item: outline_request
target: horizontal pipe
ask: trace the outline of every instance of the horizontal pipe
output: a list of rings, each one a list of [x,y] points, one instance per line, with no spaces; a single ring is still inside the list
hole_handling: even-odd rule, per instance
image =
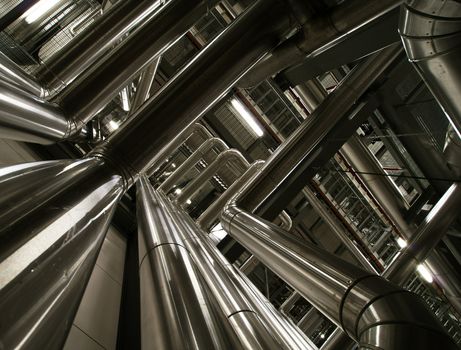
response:
[[[143,24],[149,17],[163,2],[150,0],[144,1],[129,0],[120,2],[114,6],[106,13],[90,25],[80,34],[75,39],[70,41],[63,49],[56,53],[51,57],[41,66],[36,75],[38,80],[51,91],[56,91],[70,83],[113,48],[125,35]]]
[[[116,206],[123,191],[123,179],[99,159],[91,158],[77,161],[58,161],[18,165],[2,168],[0,172],[0,190],[16,202],[9,202],[10,210],[9,214],[1,217],[0,241],[0,332],[1,346],[6,349],[62,349],[95,263]],[[36,206],[32,209],[31,202]]]
[[[221,139],[217,138],[211,138],[207,140],[190,156],[157,188],[164,193],[167,194],[189,170],[193,168],[197,162],[201,160],[205,155],[209,153],[212,149],[216,148],[220,153],[228,149],[228,147]]]
[[[239,81],[238,85],[245,88],[253,87],[266,79],[288,67],[299,64],[308,58],[316,56],[341,42],[346,40],[364,27],[398,7],[404,0],[368,0],[365,7],[362,0],[351,0],[343,3],[335,7],[327,15],[321,16],[314,16],[303,25],[299,33],[281,44],[265,59],[260,62]]]
[[[141,307],[141,349],[228,349],[229,345],[225,329],[218,321],[215,311],[212,307],[213,303],[209,296],[202,286],[201,279],[186,248],[183,244],[180,235],[180,229],[170,217],[164,199],[155,192],[146,177],[141,177],[137,184],[137,213],[139,237],[140,299]]]

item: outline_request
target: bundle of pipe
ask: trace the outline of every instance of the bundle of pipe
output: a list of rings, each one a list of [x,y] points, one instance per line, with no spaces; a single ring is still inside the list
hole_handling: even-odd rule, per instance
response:
[[[406,0],[402,8],[400,27],[400,34],[409,59],[421,76],[443,109],[459,137],[461,137],[461,103],[459,97],[461,93],[461,71],[459,63],[461,56],[461,3],[457,0],[425,0],[421,1],[411,0]]]
[[[3,193],[7,193],[10,186],[25,189],[16,197],[27,199],[27,214],[23,215],[22,205],[12,208],[11,216],[22,217],[13,224],[5,223],[0,236],[11,243],[2,245],[0,304],[0,337],[4,346],[8,348],[41,347],[49,349],[61,349],[75,313],[114,208],[120,195],[132,185],[141,172],[146,170],[157,161],[161,150],[169,145],[178,132],[192,123],[226,93],[247,70],[284,37],[291,27],[290,9],[283,0],[258,0],[243,14],[206,47],[160,92],[135,114],[129,123],[83,161],[73,161],[55,170],[52,182],[36,175],[26,178],[17,177],[19,166],[1,169]],[[61,184],[62,191],[41,192],[43,185],[54,182]],[[154,33],[161,33],[167,20],[177,21],[175,15],[163,17],[168,11],[162,12],[162,24]],[[37,200],[36,208],[30,212],[31,197]],[[172,1],[177,6],[188,8],[182,1]],[[178,27],[174,25],[166,30],[169,35]],[[37,112],[35,104],[29,111]],[[180,8],[178,16],[184,12]],[[38,111],[47,117],[46,112]],[[196,3],[188,0],[187,4]]]

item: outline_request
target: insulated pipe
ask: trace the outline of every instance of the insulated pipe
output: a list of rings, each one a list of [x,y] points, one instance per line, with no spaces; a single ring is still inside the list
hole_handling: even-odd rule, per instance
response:
[[[218,152],[222,152],[228,150],[228,146],[219,138],[211,138],[207,140],[190,156],[158,187],[158,191],[159,190],[166,194],[170,192],[171,190],[178,182],[188,171],[194,167],[196,163],[200,160],[213,149],[216,148]]]
[[[235,150],[231,149],[223,152],[219,154],[217,158],[209,165],[195,178],[185,186],[182,190],[181,194],[178,195],[175,200],[176,203],[181,206],[190,198],[196,194],[205,184],[208,181],[215,175],[216,175],[218,171],[227,166],[231,163],[235,163],[239,164],[242,168],[246,169],[250,166],[244,157],[243,157],[241,153]]]
[[[306,59],[316,56],[334,46],[339,42],[345,41],[351,36],[380,17],[388,13],[400,5],[404,0],[368,0],[365,7],[362,0],[351,0],[337,6],[328,14],[323,16],[316,16],[310,19],[301,27],[300,32],[295,35],[281,44],[265,59],[260,62],[239,81],[238,85],[245,88],[254,87],[262,81],[281,71],[286,68],[302,63]]]
[[[228,27],[210,43],[156,95],[151,97],[139,111],[129,120],[127,124],[93,152],[118,164],[125,169],[130,183],[141,173],[149,169],[151,164],[155,163],[163,152],[160,152],[178,133],[200,117],[217,101],[222,97],[245,72],[279,41],[281,36],[287,33],[290,27],[288,8],[286,2],[279,0],[258,0],[251,6]],[[152,130],[160,130],[154,137]]]
[[[172,206],[173,214],[185,229],[184,242],[200,270],[205,280],[215,295],[222,309],[241,340],[244,348],[249,349],[270,349],[305,350],[316,349],[296,328],[291,327],[285,319],[269,308],[267,302],[262,302],[233,266],[227,261],[207,237],[206,233],[200,230],[188,215]]]
[[[141,177],[137,184],[137,210],[139,245],[140,290],[141,318],[141,349],[228,349],[230,345],[225,330],[218,320],[210,297],[202,286],[202,282],[187,249],[182,242],[180,230],[170,216],[164,199],[157,193],[153,189],[146,177]]]
[[[451,338],[445,332],[423,300],[417,296],[390,283],[381,277],[356,267],[305,241],[301,242],[282,229],[271,223],[261,219],[239,207],[239,194],[227,206],[221,217],[224,229],[263,263],[288,283],[313,305],[333,322],[342,327],[347,334],[360,343],[361,348],[400,349],[416,348],[421,349],[443,348],[448,349],[457,349]]]
[[[239,191],[240,191],[244,184],[261,168],[265,161],[256,161],[251,164],[247,171],[238,178],[232,185],[227,188],[225,192],[208,207],[199,217],[196,221],[198,226],[202,228],[207,233],[214,223],[219,220],[219,216],[226,203]]]
[[[161,56],[158,56],[155,60],[148,65],[141,73],[132,104],[131,109],[132,114],[139,109],[144,102],[149,98],[150,94],[150,90],[155,79],[155,75],[156,75],[159,65],[161,61]]]
[[[4,54],[0,51],[0,78],[6,80],[11,83],[24,90],[38,97],[44,97],[45,93],[41,86],[19,67]]]
[[[85,160],[42,162],[0,168],[0,191],[11,198],[0,207],[10,209],[10,213],[1,217],[0,236],[0,331],[1,347],[5,349],[62,349],[94,265],[118,201],[123,191],[122,177],[116,174],[100,159],[90,158]],[[31,202],[36,206],[31,208]]]
[[[137,29],[109,55],[95,64],[80,75],[52,100],[60,105],[69,115],[73,119],[84,125],[124,87],[128,85],[131,79],[145,67],[177,41],[201,16],[205,14],[209,6],[213,6],[217,0],[171,0],[151,13],[144,20],[144,24]]]
[[[402,201],[397,198],[397,193],[391,186],[383,170],[369,150],[362,142],[357,135],[353,135],[341,148],[341,152],[352,166],[353,169],[362,180],[373,196],[400,232],[407,232],[411,234],[413,230],[404,218],[405,208]]]
[[[427,256],[436,246],[445,235],[451,224],[460,216],[461,200],[461,183],[454,183],[447,191],[427,215],[425,219],[419,226],[407,248],[402,252],[383,274],[388,280],[400,285],[404,284],[416,269],[419,264],[424,262]]]
[[[461,69],[459,63],[461,56],[461,3],[457,0],[406,0],[402,8],[399,31],[408,57],[439,103],[459,137],[461,137],[461,105],[459,97],[461,93]]]
[[[70,83],[116,45],[126,34],[140,26],[146,25],[151,18],[152,15],[162,3],[162,1],[147,0],[143,1],[131,0],[126,1],[121,1],[115,6],[89,26],[79,35],[75,39],[71,41],[60,51],[56,53],[49,59],[45,63],[37,72],[37,78],[49,91],[55,91],[64,86]]]
[[[312,113],[310,118],[305,120],[268,159],[250,188],[246,191],[245,196],[242,200],[248,210],[252,212],[256,212],[269,220],[273,219],[286,206],[274,194],[283,190],[291,185],[292,181],[302,174],[306,178],[306,170],[315,158],[316,154],[323,148],[322,143],[336,124],[343,119],[355,117],[351,110],[357,101],[369,88],[372,84],[394,60],[401,53],[401,46],[393,45],[371,56],[357,66],[341,81],[333,92],[329,94],[321,105]],[[309,174],[315,175],[315,169],[310,169]]]

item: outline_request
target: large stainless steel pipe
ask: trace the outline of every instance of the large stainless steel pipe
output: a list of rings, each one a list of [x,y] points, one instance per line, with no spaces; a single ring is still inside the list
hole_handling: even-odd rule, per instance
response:
[[[123,179],[99,159],[92,158],[78,161],[57,161],[13,166],[0,169],[0,191],[8,196],[0,206],[2,210],[7,209],[7,213],[1,217],[0,244],[0,325],[1,347],[7,349],[62,349],[92,270],[116,205],[123,191]]]
[[[241,340],[244,348],[249,349],[285,349],[295,350],[315,349],[310,341],[303,336],[298,329],[292,326],[280,315],[269,308],[267,303],[260,298],[242,278],[238,273],[213,244],[203,231],[200,231],[191,218],[185,213],[172,206],[173,215],[184,228],[185,236],[184,235],[185,244],[196,262],[210,288],[216,296],[222,309]]]
[[[11,60],[4,54],[0,51],[0,79],[5,80],[16,85],[18,87],[25,90],[38,97],[43,97],[45,94],[45,92],[40,85]]]
[[[461,199],[461,183],[455,183],[446,192],[432,209],[418,228],[408,246],[396,259],[383,274],[384,277],[397,284],[401,285],[407,281],[419,264],[423,263],[428,255],[436,246],[445,235],[452,222],[460,217]]]
[[[259,63],[242,78],[238,84],[242,87],[251,87],[255,86],[264,80],[286,68],[296,65],[308,58],[313,57],[345,40],[372,22],[399,6],[404,0],[368,0],[365,7],[362,0],[351,0],[337,6],[329,14],[322,16],[315,16],[307,21],[301,28],[300,32],[280,45],[265,59]]]
[[[219,322],[210,297],[202,285],[201,279],[181,238],[180,230],[170,216],[164,199],[157,193],[153,189],[146,177],[141,177],[137,184],[137,212],[139,235],[139,255],[141,306],[141,349],[228,349],[232,347],[223,327]]]
[[[231,149],[223,152],[196,177],[182,189],[182,192],[176,197],[175,201],[178,205],[182,206],[185,202],[197,193],[205,184],[208,181],[221,169],[233,163],[237,164],[240,168],[244,169],[244,171],[248,169],[249,165],[247,161],[240,152],[233,149]]]
[[[459,63],[461,56],[461,3],[457,0],[426,0],[422,1],[406,0],[402,8],[400,24],[400,32],[408,57],[438,101],[456,131],[457,135],[461,138],[461,103],[459,97],[461,93],[461,69]]]
[[[440,347],[447,349],[458,349],[453,341],[445,332],[423,300],[415,295],[392,284],[381,277],[356,267],[317,247],[304,241],[300,242],[284,230],[269,222],[261,219],[238,207],[239,199],[238,195],[228,205],[222,215],[223,226],[227,232],[252,253],[262,262],[294,288],[313,305],[337,325],[342,327],[351,337],[360,342],[362,348],[397,349],[406,349],[410,348],[429,349]],[[412,338],[407,336],[413,334]]]
[[[60,51],[55,54],[49,59],[45,63],[37,73],[37,78],[48,90],[53,91],[67,85],[88,68],[107,52],[115,46],[122,37],[140,25],[145,25],[152,18],[149,18],[154,12],[161,5],[162,1],[156,0],[149,0],[143,1],[129,0],[120,2],[88,27],[80,35],[70,42]]]
[[[242,75],[269,50],[274,47],[281,37],[290,27],[288,12],[291,8],[282,0],[260,0],[255,3],[209,44],[163,89],[155,96],[151,97],[123,128],[116,133],[104,144],[93,152],[109,159],[125,168],[133,180],[140,173],[147,170],[168,143],[182,130],[206,112],[219,98],[223,96]],[[156,135],[152,134],[152,130],[157,130]]]
[[[242,202],[249,211],[256,212],[269,220],[273,219],[286,206],[273,195],[290,186],[292,182],[302,174],[306,178],[306,169],[310,169],[308,175],[315,175],[315,170],[309,168],[316,155],[322,148],[322,142],[337,123],[343,119],[354,116],[351,110],[356,102],[367,90],[371,85],[402,51],[400,45],[393,45],[371,56],[357,66],[344,78],[333,92],[329,94],[321,105],[295,131],[269,158],[261,170],[259,176],[254,179],[252,187],[247,190]]]
[[[199,161],[215,147],[220,153],[229,148],[221,139],[217,138],[211,138],[207,140],[190,156],[163,182],[158,189],[164,193],[167,194],[189,170],[193,168],[198,161]]]
[[[207,10],[208,6],[212,5],[217,1],[195,0],[171,0],[151,13],[144,19],[145,23],[136,30],[109,55],[98,62],[79,76],[52,100],[60,105],[71,117],[84,125],[123,88],[127,85],[135,75],[177,41]]]

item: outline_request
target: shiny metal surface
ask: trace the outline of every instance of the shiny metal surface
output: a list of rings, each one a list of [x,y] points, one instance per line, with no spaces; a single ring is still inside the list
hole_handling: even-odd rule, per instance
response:
[[[320,349],[323,350],[350,350],[355,343],[355,342],[346,335],[345,334],[340,328],[337,328],[328,338],[325,342]]]
[[[188,252],[182,242],[180,229],[171,219],[163,198],[155,192],[146,177],[141,177],[137,186],[137,212],[139,228],[139,253],[141,304],[141,341],[143,349],[231,349],[231,344],[226,343],[227,337],[215,314],[208,296],[202,286],[201,280]]]
[[[288,283],[313,305],[333,322],[340,326],[364,348],[384,348],[391,338],[393,342],[393,349],[408,349],[409,343],[408,337],[402,337],[398,327],[403,323],[408,325],[412,332],[419,337],[418,344],[420,349],[433,349],[436,343],[443,344],[443,348],[452,349],[457,348],[422,300],[414,294],[405,291],[387,281],[381,277],[360,269],[305,241],[301,242],[282,229],[239,208],[239,194],[228,204],[221,217],[223,226],[228,233],[252,253],[263,263]]]
[[[4,54],[0,51],[0,78],[8,81],[38,97],[43,97],[45,92],[40,85],[25,72],[12,61]]]
[[[248,88],[256,86],[260,82],[281,71],[286,68],[299,64],[309,57],[314,57],[352,36],[377,19],[399,6],[404,0],[368,0],[365,7],[362,0],[347,1],[337,6],[329,13],[323,16],[316,15],[309,19],[302,26],[299,33],[281,44],[265,59],[260,62],[239,81],[239,86]]]
[[[54,99],[69,115],[73,119],[84,125],[125,86],[129,84],[130,80],[147,65],[160,55],[180,38],[207,10],[207,6],[213,3],[205,0],[172,0],[155,10],[143,19],[144,24],[137,29],[107,57],[99,61],[78,77],[58,94]]]
[[[264,163],[263,161],[256,161],[251,164],[247,171],[243,174],[217,199],[202,213],[196,221],[198,226],[200,226],[203,230],[207,232],[211,227],[219,218],[219,216],[226,203],[233,197],[252,176],[261,168]]]
[[[157,72],[158,67],[161,61],[161,55],[152,62],[146,67],[144,69],[141,73],[138,84],[136,88],[136,92],[132,104],[131,109],[131,113],[133,113],[140,108],[142,104],[149,98],[150,94],[150,90],[155,79],[155,76]]]
[[[419,226],[412,238],[407,248],[397,257],[383,274],[384,277],[397,284],[403,284],[411,275],[415,271],[418,264],[423,263],[427,256],[436,246],[445,235],[451,224],[460,216],[461,200],[461,187],[459,183],[454,183],[447,191],[427,215],[425,219]]]
[[[55,54],[48,60],[45,63],[37,73],[37,77],[42,84],[46,86],[49,90],[53,91],[67,85],[113,48],[123,36],[139,26],[145,25],[150,15],[161,5],[162,1],[147,0],[143,1],[129,0],[120,2],[114,6],[106,13],[85,29],[78,37],[71,41],[60,51]]]
[[[49,144],[63,139],[72,135],[76,128],[73,122],[65,117],[64,113],[58,106],[48,103],[8,82],[0,80],[0,137],[8,139],[45,144]]]
[[[351,110],[356,102],[384,70],[389,66],[402,50],[398,44],[385,49],[371,56],[353,69],[336,88],[312,114],[310,118],[305,120],[268,159],[257,177],[253,179],[252,184],[247,190],[244,197],[242,203],[246,209],[272,219],[284,208],[273,194],[282,191],[311,163],[322,147],[322,141],[327,137],[328,133],[342,118],[353,118],[354,114]]]
[[[232,164],[234,164],[240,168],[245,170],[249,168],[249,164],[247,161],[239,151],[232,149],[226,150],[218,155],[214,161],[210,164],[195,178],[190,182],[183,188],[181,193],[176,197],[175,202],[181,206],[185,204],[187,200],[193,197],[206,183],[208,181],[221,169]]]
[[[446,139],[444,149],[444,157],[447,161],[451,170],[461,179],[461,139],[457,135],[454,129],[450,126],[448,130],[446,135]]]
[[[164,193],[168,193],[189,170],[196,165],[196,163],[202,159],[206,154],[215,149],[220,153],[229,148],[221,139],[217,138],[211,138],[207,140],[172,173],[159,187],[158,189]]]
[[[206,112],[245,72],[279,41],[280,36],[288,30],[290,26],[286,13],[287,9],[284,3],[277,0],[257,1],[210,43],[187,65],[156,95],[151,97],[138,112],[103,145],[95,152],[120,164],[128,170],[134,179],[139,173],[148,169],[162,149],[182,130]],[[152,130],[160,131],[153,137]]]
[[[44,173],[50,162],[32,164],[30,168],[24,164],[23,180],[35,184],[35,188],[31,189],[31,184],[25,183],[23,192],[36,206],[31,210],[27,201],[14,209],[20,218],[9,225],[2,226],[0,234],[3,241],[0,250],[0,332],[1,346],[6,349],[61,349],[63,345],[91,273],[115,208],[123,191],[123,179],[97,158],[68,163],[61,161],[62,171],[55,171],[54,179],[60,184],[59,191],[48,183],[47,191],[41,185]],[[17,182],[18,166],[14,168],[1,168],[5,177],[2,182],[2,186],[8,186],[8,181]],[[25,204],[28,214],[21,217],[22,208]],[[35,178],[31,168],[35,168],[37,172]],[[59,179],[62,175],[66,180]]]
[[[459,97],[461,93],[461,86],[460,82],[461,72],[459,63],[461,56],[461,3],[456,0],[425,0],[421,1],[407,0],[402,8],[399,30],[408,57],[438,101],[457,133],[458,137],[461,137],[461,105]]]

